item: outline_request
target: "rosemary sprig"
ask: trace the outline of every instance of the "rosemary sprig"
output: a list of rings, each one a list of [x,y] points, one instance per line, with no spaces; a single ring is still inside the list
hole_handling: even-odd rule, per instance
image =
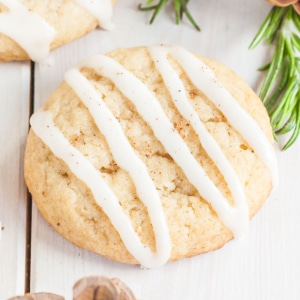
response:
[[[276,7],[274,6],[267,16],[250,45],[248,49],[253,49],[264,40],[270,45],[275,45],[272,59],[270,63],[259,69],[262,71],[267,71],[259,92],[259,95],[269,114],[275,140],[279,141],[279,135],[290,133],[288,140],[283,147],[283,151],[287,149],[296,141],[300,133],[300,36],[300,17],[294,10],[292,6],[284,7]]]
[[[201,30],[200,28],[193,18],[187,7],[189,0],[173,0],[175,15],[175,24],[179,24],[182,19],[184,14],[185,14],[188,19],[195,28],[195,29],[199,31]],[[158,4],[153,4],[154,0],[147,0],[146,2],[146,6],[143,7],[140,3],[138,7],[140,11],[149,11],[153,10],[153,13],[149,23],[152,24],[159,13],[168,1],[169,0],[159,0]]]

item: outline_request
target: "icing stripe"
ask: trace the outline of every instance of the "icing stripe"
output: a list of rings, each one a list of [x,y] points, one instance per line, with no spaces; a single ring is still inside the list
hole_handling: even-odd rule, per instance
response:
[[[249,215],[248,207],[244,189],[235,171],[229,162],[219,145],[214,138],[208,131],[205,126],[201,121],[197,113],[192,106],[186,92],[182,81],[179,77],[176,72],[171,66],[167,58],[169,50],[167,47],[151,46],[148,49],[157,69],[161,74],[165,84],[170,93],[174,104],[182,116],[190,123],[197,135],[203,148],[216,165],[224,177],[233,195],[235,201],[234,206],[235,210],[231,212],[236,214],[235,219],[240,213],[245,219]],[[220,211],[216,209],[218,213]]]
[[[0,3],[4,4],[10,11],[0,13],[0,32],[8,36],[18,43],[27,53],[31,59],[37,62],[41,62],[45,60],[49,53],[50,45],[56,34],[56,31],[42,18],[37,14],[30,11],[17,0],[1,0]]]
[[[93,0],[76,0],[79,4],[87,10],[89,11],[89,13],[96,17],[98,21],[98,24],[104,29],[110,30],[114,27],[112,22],[111,21],[112,16],[113,12],[112,1],[110,0],[97,0],[99,1]]]
[[[236,213],[232,206],[226,200],[218,189],[208,177],[204,170],[190,152],[189,148],[175,129],[163,110],[157,99],[140,80],[118,63],[107,56],[99,55],[90,58],[81,64],[80,67],[89,67],[94,69],[97,73],[106,77],[113,81],[116,86],[135,106],[138,112],[151,127],[156,137],[162,144],[169,154],[183,171],[190,183],[198,190],[199,194],[211,204],[217,212],[220,218],[228,228],[230,228],[235,236],[241,235],[246,229],[248,225],[248,215],[245,216],[246,210],[242,216]]]
[[[273,147],[257,123],[236,101],[227,89],[226,90],[216,78],[212,70],[207,67],[201,60],[191,53],[180,47],[168,47],[170,53],[181,66],[188,75],[193,84],[200,90],[205,93],[210,100],[218,107],[227,119],[227,120],[244,138],[253,148],[255,152],[266,165],[270,171],[274,186],[278,184],[278,173],[275,153]]]
[[[148,172],[147,168],[140,158],[137,156],[124,133],[120,124],[106,105],[99,94],[85,77],[76,69],[72,69],[67,72],[65,76],[66,82],[70,85],[82,102],[88,109],[100,131],[105,137],[115,161],[119,167],[127,171],[135,184],[137,193],[140,199],[147,208],[154,231],[157,243],[157,255],[160,256],[159,263],[163,260],[164,262],[169,258],[171,249],[171,244],[167,225],[159,196],[155,186]],[[141,262],[145,262],[144,258]],[[89,181],[85,180],[86,184]]]
[[[152,202],[147,199],[147,206],[155,224],[157,243],[157,253],[152,253],[150,249],[141,243],[131,224],[130,220],[123,211],[116,196],[103,179],[99,171],[95,169],[93,165],[78,150],[72,146],[55,125],[52,120],[51,113],[42,111],[34,114],[31,118],[30,123],[34,132],[50,149],[57,157],[62,159],[68,166],[72,172],[90,188],[96,201],[110,219],[113,225],[119,233],[121,238],[129,252],[144,266],[150,268],[157,267],[165,263],[168,259],[170,255],[170,241],[168,237],[168,230],[164,222],[165,218],[159,214],[161,208],[156,211],[158,203],[154,198]],[[138,177],[138,173],[144,180],[145,176],[144,171],[140,169],[134,174]],[[145,193],[142,199],[149,196]],[[161,224],[162,228],[158,228]]]

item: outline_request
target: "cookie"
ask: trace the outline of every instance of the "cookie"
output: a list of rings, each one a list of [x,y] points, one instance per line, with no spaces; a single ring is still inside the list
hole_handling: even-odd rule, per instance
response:
[[[140,264],[148,268],[161,266],[167,262],[193,256],[220,248],[234,237],[238,237],[247,231],[249,220],[260,208],[269,195],[277,179],[277,166],[274,152],[272,131],[267,113],[259,98],[240,77],[221,63],[192,53],[178,46],[159,45],[116,50],[110,53],[91,57],[66,73],[65,80],[49,98],[41,111],[36,112],[31,118],[31,128],[27,141],[25,156],[25,178],[29,189],[42,215],[61,235],[76,245],[117,261],[132,264]]]
[[[50,51],[68,43],[85,35],[95,29],[98,25],[106,29],[112,28],[111,18],[112,16],[112,7],[115,0],[98,0],[94,1],[76,0],[63,0],[37,1],[26,0],[22,1],[14,0],[0,0],[0,61],[24,60],[29,59],[38,62],[43,62],[47,57]]]

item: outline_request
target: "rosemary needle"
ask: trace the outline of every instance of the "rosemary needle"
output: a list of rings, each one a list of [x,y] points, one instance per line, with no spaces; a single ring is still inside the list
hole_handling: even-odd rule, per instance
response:
[[[264,40],[270,45],[275,45],[273,55],[271,61],[259,69],[266,72],[262,85],[259,92],[259,95],[269,114],[275,140],[278,141],[280,135],[290,133],[289,139],[283,147],[283,151],[292,146],[299,136],[300,132],[300,38],[300,17],[294,10],[292,6],[284,7],[276,7],[274,6],[268,14],[251,43],[248,49],[253,49]]]
[[[175,17],[175,24],[179,24],[183,17],[183,15],[185,15],[197,31],[198,31],[202,30],[200,28],[193,18],[187,7],[189,0],[172,0],[174,5]],[[149,23],[152,24],[159,13],[168,1],[169,0],[161,0],[156,4],[152,5],[154,1],[155,0],[147,0],[145,6],[142,6],[142,4],[139,4],[138,8],[142,11],[153,11],[153,13]]]

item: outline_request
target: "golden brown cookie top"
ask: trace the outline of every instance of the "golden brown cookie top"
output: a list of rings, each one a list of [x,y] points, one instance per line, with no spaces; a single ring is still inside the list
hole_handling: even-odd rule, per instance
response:
[[[234,236],[239,236],[247,229],[249,216],[253,216],[269,194],[276,175],[276,161],[272,144],[273,138],[268,116],[262,102],[241,79],[226,67],[214,61],[202,58],[180,47],[162,45],[117,50],[107,55],[98,55],[88,59],[66,73],[65,81],[47,102],[43,110],[34,114],[31,120],[32,129],[28,139],[25,158],[25,179],[42,214],[64,236],[78,245],[119,261],[130,263],[139,263],[147,267],[158,267],[167,261],[198,254],[218,248]]]

